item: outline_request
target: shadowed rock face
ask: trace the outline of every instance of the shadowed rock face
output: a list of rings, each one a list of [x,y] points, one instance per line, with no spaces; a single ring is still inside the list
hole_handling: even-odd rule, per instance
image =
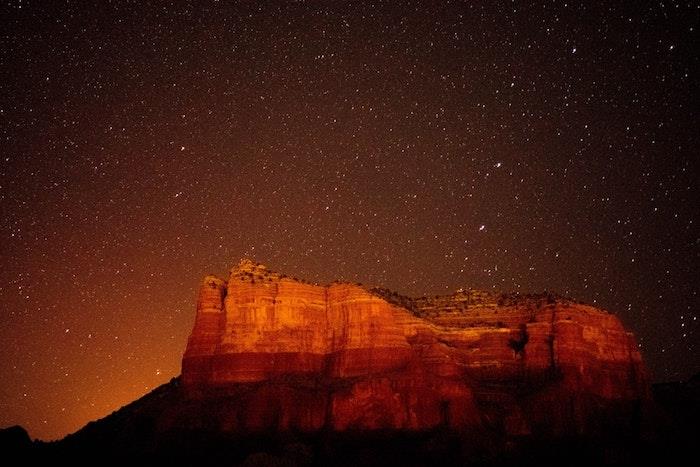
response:
[[[208,425],[227,432],[350,430],[421,430],[439,427],[470,430],[485,425],[511,435],[563,435],[589,433],[610,424],[610,413],[629,422],[649,398],[648,379],[633,337],[613,315],[599,309],[548,296],[532,297],[498,296],[481,292],[461,292],[445,297],[414,299],[350,284],[312,285],[288,278],[245,260],[232,270],[228,282],[208,275],[200,288],[195,324],[182,363],[182,389],[193,405],[215,399],[228,401],[209,415]]]

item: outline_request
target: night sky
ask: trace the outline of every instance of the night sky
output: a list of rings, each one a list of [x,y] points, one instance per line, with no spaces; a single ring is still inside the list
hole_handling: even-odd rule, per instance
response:
[[[285,274],[323,283],[338,279],[384,286],[409,295],[449,293],[461,287],[527,292],[553,291],[611,310],[636,336],[655,381],[686,379],[700,370],[699,286],[700,206],[698,199],[698,2],[596,6],[548,2],[539,5],[489,2],[293,2],[263,7],[216,2],[77,2],[11,0],[0,6],[0,356],[0,426],[23,424],[34,438],[55,439],[128,403],[176,375],[194,317],[196,290],[205,273],[226,276],[228,268],[247,256]]]

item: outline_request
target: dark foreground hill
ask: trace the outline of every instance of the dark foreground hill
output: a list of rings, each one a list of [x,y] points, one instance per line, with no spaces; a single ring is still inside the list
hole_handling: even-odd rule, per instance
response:
[[[527,437],[511,439],[496,430],[462,433],[440,428],[421,432],[333,433],[261,433],[247,436],[228,434],[204,428],[191,429],[184,427],[160,434],[157,430],[158,419],[173,409],[200,410],[199,404],[191,405],[183,399],[180,381],[175,379],[103,419],[93,422],[61,441],[51,443],[31,442],[22,428],[14,427],[0,431],[0,449],[6,459],[21,459],[16,465],[47,465],[60,459],[68,465],[250,465],[298,466],[311,465],[480,465],[488,466],[542,465],[685,465],[688,454],[694,452],[700,431],[697,421],[700,414],[700,375],[688,382],[658,384],[653,387],[657,407],[653,412],[651,425],[643,435],[609,431],[598,435],[550,439]],[[213,401],[203,410],[210,410],[226,400]]]

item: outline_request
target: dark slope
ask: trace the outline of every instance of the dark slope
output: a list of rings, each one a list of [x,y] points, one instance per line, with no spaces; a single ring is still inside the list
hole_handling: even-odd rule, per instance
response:
[[[658,384],[653,387],[658,409],[643,429],[649,434],[642,436],[621,433],[613,437],[597,438],[538,439],[534,438],[506,439],[497,430],[457,434],[443,429],[423,432],[319,433],[312,435],[296,433],[272,433],[244,436],[223,433],[214,429],[221,406],[237,402],[226,398],[213,398],[206,401],[193,401],[183,397],[178,377],[102,419],[90,423],[80,430],[60,441],[51,443],[33,442],[19,426],[0,431],[0,446],[8,465],[28,465],[61,462],[71,465],[274,465],[278,466],[316,465],[589,465],[670,465],[692,452],[700,435],[696,421],[700,411],[700,376],[687,382]]]

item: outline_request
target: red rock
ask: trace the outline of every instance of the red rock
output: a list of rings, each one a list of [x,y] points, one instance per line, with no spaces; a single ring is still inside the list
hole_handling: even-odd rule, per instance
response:
[[[227,395],[237,402],[222,409],[218,422],[223,430],[273,430],[426,429],[444,425],[460,430],[481,425],[498,426],[514,436],[532,432],[561,434],[591,431],[608,406],[635,406],[649,399],[648,377],[633,337],[614,316],[602,310],[553,297],[501,297],[483,292],[459,292],[451,296],[413,300],[349,284],[311,285],[269,271],[246,260],[232,270],[228,282],[207,275],[200,290],[194,327],[182,362],[182,385],[191,398],[200,400],[212,394]]]

